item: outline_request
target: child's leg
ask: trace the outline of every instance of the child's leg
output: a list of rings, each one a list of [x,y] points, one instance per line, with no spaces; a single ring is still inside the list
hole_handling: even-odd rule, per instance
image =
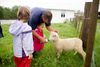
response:
[[[29,57],[24,57],[23,56],[22,61],[19,66],[20,67],[30,67],[31,63],[32,60],[30,59],[27,58]]]
[[[22,60],[22,58],[20,58],[14,57],[14,62],[16,66],[16,67],[20,67],[19,66]]]
[[[31,63],[32,60],[30,59],[27,58],[29,57],[17,58],[15,56],[14,60],[16,65],[16,67],[30,67]]]

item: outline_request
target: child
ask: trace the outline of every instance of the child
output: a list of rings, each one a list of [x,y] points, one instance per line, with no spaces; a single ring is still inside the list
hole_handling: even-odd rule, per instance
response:
[[[20,7],[17,14],[18,20],[14,21],[11,26],[10,25],[9,31],[14,37],[13,41],[14,45],[13,44],[14,54],[14,60],[16,67],[30,67],[31,62],[32,58],[33,49],[33,45],[32,30],[31,28],[28,24],[28,22],[27,24],[30,14],[29,10],[25,7]]]
[[[40,52],[44,47],[44,43],[41,42],[37,37],[33,35],[34,45],[34,51],[33,56],[38,52]],[[37,28],[35,30],[36,33],[42,37],[46,38],[45,37],[43,34],[43,29],[45,24],[43,23],[39,23],[41,24],[38,24]],[[47,40],[46,41],[47,43]]]

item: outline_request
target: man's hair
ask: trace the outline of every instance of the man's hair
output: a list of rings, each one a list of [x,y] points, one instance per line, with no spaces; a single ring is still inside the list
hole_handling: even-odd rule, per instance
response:
[[[23,6],[19,8],[17,13],[17,17],[19,20],[24,18],[23,17],[29,18],[30,15],[30,11],[28,10],[29,9]]]
[[[45,10],[44,12],[43,10],[42,16],[43,14],[44,18],[48,19],[49,21],[50,22],[52,18],[52,14],[49,10]]]

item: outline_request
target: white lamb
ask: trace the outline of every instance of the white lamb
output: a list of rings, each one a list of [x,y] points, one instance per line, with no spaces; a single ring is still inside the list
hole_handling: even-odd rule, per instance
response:
[[[61,53],[62,53],[63,49],[65,51],[73,50],[77,52],[82,55],[84,62],[85,60],[86,53],[83,51],[82,44],[82,40],[78,38],[69,38],[63,39],[59,38],[59,37],[58,33],[54,32],[51,32],[50,35],[49,39],[53,42],[54,46],[57,51],[57,58],[59,58]]]

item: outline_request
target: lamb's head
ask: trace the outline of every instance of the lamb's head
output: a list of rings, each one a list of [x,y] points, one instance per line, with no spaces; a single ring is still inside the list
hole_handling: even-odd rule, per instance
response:
[[[57,32],[50,32],[50,35],[49,40],[52,41],[57,41],[59,38],[59,36]]]

